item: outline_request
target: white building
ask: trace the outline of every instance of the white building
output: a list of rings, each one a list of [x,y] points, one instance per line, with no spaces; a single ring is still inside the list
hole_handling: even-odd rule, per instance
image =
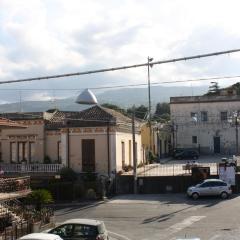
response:
[[[238,118],[240,110],[240,96],[236,95],[232,95],[230,96],[226,95],[224,96],[208,96],[174,97],[170,98],[170,105],[171,117],[174,128],[174,146],[178,148],[197,148],[202,154],[207,153],[235,154],[239,150],[238,123]]]

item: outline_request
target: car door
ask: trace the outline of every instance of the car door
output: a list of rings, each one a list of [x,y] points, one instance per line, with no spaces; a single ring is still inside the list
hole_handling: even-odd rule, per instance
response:
[[[64,224],[62,225],[61,225],[51,230],[49,233],[55,234],[59,236],[64,240],[72,240],[72,236],[74,225],[72,224]]]
[[[211,195],[212,190],[211,183],[212,182],[206,182],[202,183],[199,187],[199,192],[201,196],[207,196]]]

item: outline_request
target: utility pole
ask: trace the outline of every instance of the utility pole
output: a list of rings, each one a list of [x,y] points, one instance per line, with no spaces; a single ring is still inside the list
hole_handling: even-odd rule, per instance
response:
[[[135,137],[135,105],[133,106],[132,117],[132,138],[133,154],[133,163],[134,171],[133,169],[134,177],[134,194],[137,194],[137,161],[136,154]]]
[[[152,151],[152,134],[151,117],[151,93],[150,76],[150,65],[151,67],[153,66],[149,63],[153,61],[153,58],[148,57],[148,66],[147,64],[148,70],[148,110],[149,116],[148,116],[149,132],[150,137],[149,142],[149,151]]]

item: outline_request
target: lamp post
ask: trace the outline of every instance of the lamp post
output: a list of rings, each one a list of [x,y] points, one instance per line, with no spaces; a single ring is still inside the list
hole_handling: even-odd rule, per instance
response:
[[[153,58],[150,58],[148,55],[148,63],[147,67],[148,71],[148,116],[149,132],[149,151],[153,150],[152,149],[152,135],[151,118],[151,96],[150,79],[150,67],[154,66],[150,63],[153,61]]]
[[[232,117],[231,115],[228,119],[228,122],[234,126],[235,128],[235,140],[236,148],[235,146],[236,150],[236,154],[237,156],[239,152],[238,141],[238,127],[240,120],[240,113],[238,111],[234,111],[232,115]]]

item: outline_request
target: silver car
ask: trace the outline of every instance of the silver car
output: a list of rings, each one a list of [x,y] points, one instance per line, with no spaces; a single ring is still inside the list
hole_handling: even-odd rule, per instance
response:
[[[201,183],[194,186],[189,187],[187,191],[187,195],[195,200],[199,198],[201,196],[219,196],[223,199],[230,197],[228,196],[232,194],[232,190],[230,185],[219,179],[207,179]]]

